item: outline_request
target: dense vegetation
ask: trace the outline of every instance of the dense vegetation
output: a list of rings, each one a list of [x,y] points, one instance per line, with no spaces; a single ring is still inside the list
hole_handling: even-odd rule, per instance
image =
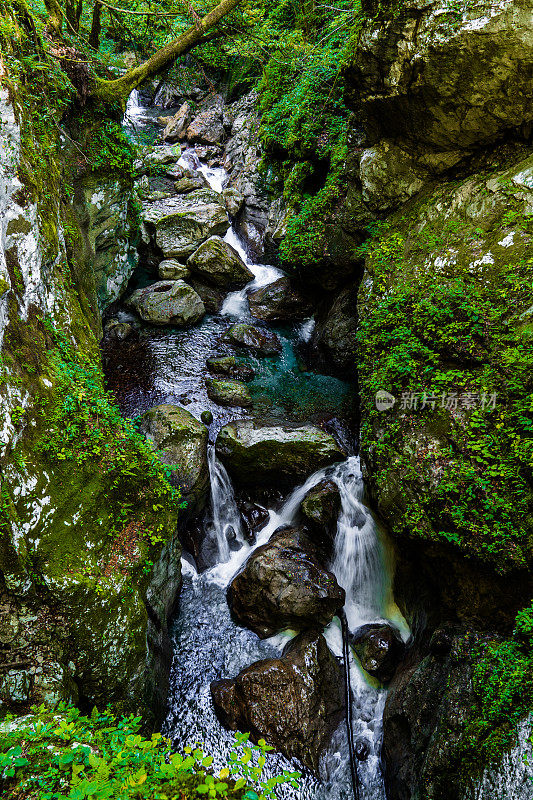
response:
[[[0,751],[0,790],[5,800],[16,800],[22,796],[27,800],[82,800],[86,798],[124,800],[131,798],[150,798],[154,800],[170,800],[174,798],[241,798],[248,800],[273,797],[276,785],[287,783],[296,787],[299,774],[287,772],[268,778],[263,775],[268,751],[273,750],[262,740],[256,745],[248,744],[248,734],[236,734],[234,748],[229,755],[228,765],[219,771],[212,770],[213,758],[194,745],[185,747],[182,753],[172,750],[170,741],[158,733],[146,738],[140,734],[141,719],[133,716],[117,718],[108,711],[100,713],[95,707],[90,717],[81,715],[78,709],[61,706],[53,712],[42,706],[33,708],[31,714],[21,719],[8,718],[2,723]]]

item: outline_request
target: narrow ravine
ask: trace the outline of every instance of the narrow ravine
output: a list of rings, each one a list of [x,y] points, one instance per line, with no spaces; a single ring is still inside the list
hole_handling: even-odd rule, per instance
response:
[[[326,478],[338,487],[341,503],[330,568],[346,593],[345,613],[351,633],[370,623],[391,622],[407,637],[408,631],[392,599],[386,543],[363,499],[364,485],[349,416],[342,411],[354,402],[352,388],[337,379],[303,370],[299,351],[311,335],[314,319],[275,329],[282,342],[282,353],[274,358],[247,358],[257,374],[250,385],[256,412],[266,394],[269,419],[307,422],[310,417],[319,422],[327,420],[342,436],[345,450],[352,454],[344,461],[317,471],[282,500],[268,503],[268,517],[251,542],[247,541],[231,479],[214,451],[218,430],[229,421],[249,415],[248,410],[217,406],[207,396],[204,382],[206,358],[225,352],[218,339],[230,323],[250,321],[247,296],[251,290],[268,285],[284,274],[276,267],[252,262],[245,245],[232,225],[223,237],[239,254],[255,278],[243,289],[227,293],[218,314],[206,316],[198,325],[187,330],[142,327],[136,348],[123,352],[117,344],[106,355],[108,380],[127,416],[134,416],[161,402],[181,405],[198,418],[208,409],[214,418],[209,428],[208,458],[210,481],[210,504],[202,525],[213,563],[199,574],[189,554],[183,556],[183,589],[173,628],[174,653],[168,715],[162,730],[177,744],[200,742],[215,756],[215,768],[225,766],[234,736],[223,728],[214,712],[210,690],[211,681],[232,676],[259,659],[279,657],[294,633],[285,632],[263,640],[232,620],[226,596],[227,587],[253,551],[266,543],[279,528],[295,524],[301,504],[308,492]],[[382,716],[387,690],[363,671],[352,651],[350,668],[353,699],[353,728],[359,759],[357,767],[363,800],[382,800],[385,796],[380,764]],[[305,771],[299,790],[281,788],[280,796],[335,800],[352,796],[346,726],[341,722],[320,765],[320,780]],[[183,153],[178,164],[202,174],[214,191],[221,192],[228,177],[223,167],[209,168],[191,148]],[[126,123],[136,129],[151,130],[157,109],[142,109],[135,91],[127,108]],[[339,660],[343,657],[340,621],[336,616],[324,633],[330,649]],[[299,765],[275,754],[266,767],[274,775],[280,768],[299,769]],[[138,269],[131,288],[151,280]],[[119,310],[119,320],[132,320],[131,312]]]

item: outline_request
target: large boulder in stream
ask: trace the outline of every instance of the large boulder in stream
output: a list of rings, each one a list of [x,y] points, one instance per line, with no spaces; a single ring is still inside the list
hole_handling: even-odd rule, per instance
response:
[[[201,299],[194,289],[182,280],[174,280],[172,281],[160,281],[133,292],[126,302],[127,306],[136,310],[140,317],[145,321],[157,325],[172,325],[180,327],[190,327],[205,316],[205,308]]]
[[[254,378],[255,372],[253,368],[246,364],[238,362],[234,356],[223,356],[221,357],[212,357],[208,358],[206,363],[208,369],[213,375],[226,377],[234,380],[249,381]]]
[[[173,484],[180,487],[183,499],[187,502],[187,515],[200,514],[206,501],[209,488],[209,472],[207,458],[208,429],[191,414],[181,407],[169,404],[164,404],[152,408],[141,417],[140,430],[153,445],[164,463],[176,468],[170,479]]]
[[[208,397],[215,403],[219,405],[225,406],[249,408],[253,405],[253,401],[247,386],[240,381],[225,379],[207,377],[205,380]]]
[[[165,258],[182,258],[191,255],[201,243],[213,235],[224,235],[230,225],[226,210],[219,194],[209,189],[203,189],[185,194],[177,195],[143,203],[143,238],[146,243],[152,242],[162,251]]]
[[[219,236],[213,236],[203,242],[200,246],[189,258],[187,264],[189,270],[201,280],[220,288],[229,289],[238,289],[243,287],[255,277],[240,257],[236,250]]]
[[[266,544],[253,551],[243,568],[230,584],[228,591],[228,601],[234,615],[240,623],[250,628],[262,638],[267,638],[280,630],[289,629],[301,630],[326,626],[345,603],[345,591],[338,584],[334,575],[323,567],[316,551],[305,531],[298,528],[289,528],[277,531]]]
[[[191,108],[189,103],[185,102],[180,107],[176,114],[169,118],[163,132],[163,139],[167,142],[172,143],[186,139],[186,130],[189,124],[191,116]]]
[[[358,629],[351,637],[351,643],[364,669],[383,683],[389,682],[392,678],[405,651],[405,645],[398,632],[389,624],[383,623],[381,624],[367,624]]]
[[[292,322],[298,320],[302,320],[311,315],[312,311],[311,303],[292,287],[291,283],[287,277],[282,277],[275,281],[250,293],[248,297],[250,312],[256,318],[269,322]]]
[[[244,323],[238,323],[233,325],[225,332],[221,338],[222,341],[238,346],[245,347],[253,351],[255,355],[262,357],[277,355],[281,353],[282,347],[279,337],[273,332],[265,328],[262,328]]]
[[[334,538],[338,519],[341,509],[341,498],[338,486],[335,482],[326,478],[314,486],[306,495],[301,504],[301,513],[311,530],[320,538],[321,542],[325,539],[332,543]]]
[[[252,420],[236,420],[223,427],[218,436],[216,446],[217,455],[227,468],[231,476],[242,485],[256,485],[273,484],[277,486],[290,486],[302,481],[313,472],[334,463],[345,459],[346,455],[337,444],[333,436],[312,425],[294,426],[276,424],[264,425]]]
[[[342,670],[328,647],[323,635],[307,631],[292,641],[281,658],[263,660],[251,665],[234,678],[216,681],[211,684],[211,692],[216,712],[223,724],[229,729],[250,732],[253,742],[262,738],[289,758],[296,758],[317,774],[320,755],[328,745],[343,716]]]
[[[223,123],[224,98],[220,95],[209,96],[204,103],[200,112],[193,120],[187,128],[186,133],[187,138],[190,143],[197,144],[211,145],[221,141],[225,135]]]

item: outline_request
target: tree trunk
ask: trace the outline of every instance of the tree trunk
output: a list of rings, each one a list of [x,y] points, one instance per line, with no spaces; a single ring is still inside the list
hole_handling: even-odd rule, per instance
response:
[[[92,16],[91,29],[88,41],[90,46],[95,50],[98,50],[101,30],[101,21],[102,5],[96,0],[93,10]]]
[[[67,22],[67,26],[70,30],[70,32],[78,33],[77,8],[76,0],[66,0],[65,5],[65,17]]]
[[[177,58],[187,53],[206,38],[205,34],[234,9],[239,4],[240,0],[222,0],[217,6],[179,37],[159,50],[149,59],[141,65],[134,68],[116,80],[107,80],[97,79],[93,85],[91,94],[105,102],[124,105],[129,94],[145,80],[157,74]]]
[[[46,27],[46,31],[52,39],[56,39],[61,38],[62,34],[63,12],[58,0],[45,0],[45,4],[48,14],[48,21]]]

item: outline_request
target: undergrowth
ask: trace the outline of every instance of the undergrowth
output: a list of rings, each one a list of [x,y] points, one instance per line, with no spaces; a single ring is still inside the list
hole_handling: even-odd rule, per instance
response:
[[[0,791],[6,800],[62,800],[151,798],[155,800],[173,800],[177,798],[240,798],[251,800],[275,797],[276,787],[285,783],[297,788],[299,773],[285,771],[271,778],[264,777],[263,773],[269,751],[273,749],[262,740],[256,745],[248,744],[248,734],[237,734],[226,766],[218,770],[213,769],[213,757],[205,754],[199,745],[185,747],[182,753],[174,751],[169,740],[157,733],[146,739],[140,733],[141,719],[133,716],[117,718],[109,711],[99,713],[95,707],[90,717],[82,716],[78,709],[61,705],[55,712],[43,706],[32,708],[32,714],[18,719],[9,716],[2,724],[0,746]]]

